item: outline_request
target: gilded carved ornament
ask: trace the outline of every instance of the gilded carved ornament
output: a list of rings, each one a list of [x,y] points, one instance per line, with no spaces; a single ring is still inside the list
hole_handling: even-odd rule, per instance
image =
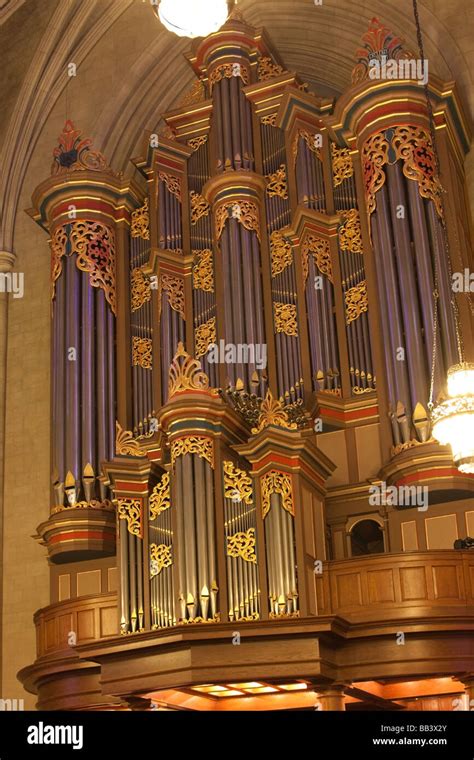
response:
[[[331,142],[331,152],[332,162],[333,180],[334,188],[341,184],[344,180],[354,176],[354,168],[349,148],[338,148],[335,143]]]
[[[164,183],[168,191],[172,194],[181,202],[182,198],[181,193],[181,182],[180,178],[176,176],[169,173],[163,172],[159,172],[158,179]]]
[[[143,305],[151,300],[151,287],[149,278],[140,267],[137,267],[132,270],[130,279],[131,289],[131,311],[134,312],[141,308]]]
[[[51,170],[52,175],[75,171],[87,170],[98,171],[111,171],[107,164],[106,160],[102,153],[91,149],[92,140],[88,138],[82,138],[82,131],[75,129],[73,122],[71,120],[67,120],[61,134],[58,138],[58,145],[53,151],[53,155],[54,159]]]
[[[288,240],[284,236],[282,230],[275,230],[270,236],[271,268],[272,277],[275,277],[282,272],[293,263],[292,247]]]
[[[167,294],[169,306],[175,311],[179,313],[183,320],[185,319],[185,311],[184,280],[185,279],[164,273],[160,276],[159,301],[159,313],[161,313],[161,305],[162,293],[166,292]]]
[[[281,427],[292,430],[297,429],[297,422],[290,422],[287,413],[284,409],[280,400],[274,398],[270,389],[268,389],[265,397],[261,405],[257,425],[256,427],[252,429],[252,434],[257,434],[265,428],[272,425]]]
[[[208,139],[208,135],[201,135],[196,137],[189,139],[187,143],[189,147],[190,147],[194,150],[192,151],[197,151],[202,145],[206,144],[206,143]]]
[[[257,560],[255,552],[256,541],[255,534],[255,528],[251,528],[244,532],[238,532],[230,536],[227,536],[227,548],[226,546],[227,555],[231,557],[240,558],[247,562],[256,564]]]
[[[239,468],[230,460],[224,460],[223,465],[224,479],[224,494],[225,498],[242,502],[250,506],[253,502],[253,495],[252,482],[251,478],[246,471]]]
[[[270,510],[271,502],[271,495],[277,492],[281,497],[281,504],[283,508],[294,517],[295,513],[294,509],[292,487],[291,476],[283,472],[275,470],[271,470],[260,478],[262,501],[262,517],[264,520]]]
[[[158,545],[154,543],[150,543],[150,577],[155,577],[165,568],[170,566],[173,564],[172,553],[172,547],[165,544]]]
[[[276,122],[277,114],[275,113],[271,113],[273,114],[268,114],[261,117],[261,123],[268,126],[276,126]]]
[[[90,286],[102,289],[113,313],[116,314],[116,301],[115,240],[113,230],[100,222],[94,221],[74,221],[69,224],[56,228],[51,239],[51,274],[52,300],[55,295],[55,283],[62,271],[62,258],[67,252],[68,256],[76,255],[76,265],[79,270],[88,273]],[[69,241],[69,251],[66,250]]]
[[[201,217],[209,215],[210,209],[210,205],[203,196],[199,194],[194,191],[190,191],[190,205],[191,225],[194,226],[198,222]]]
[[[263,56],[259,58],[258,69],[258,81],[266,81],[273,78],[277,77],[286,72],[285,70],[281,65],[277,64],[273,61],[271,57],[267,56]]]
[[[359,213],[357,209],[352,209],[339,212],[343,220],[341,225],[338,230],[339,244],[341,250],[349,252],[362,254],[363,250],[361,226]]]
[[[288,196],[288,187],[286,173],[286,166],[282,163],[276,172],[275,172],[266,176],[267,183],[266,190],[268,196],[271,197],[277,196],[287,200]]]
[[[180,101],[177,107],[181,108],[201,102],[205,100],[205,88],[204,83],[200,80],[196,80],[193,84],[190,89],[183,97]]]
[[[195,350],[196,358],[205,355],[208,350],[209,346],[216,343],[216,317],[212,317],[212,318],[195,328]]]
[[[217,82],[218,82],[225,78],[240,77],[245,85],[249,83],[249,73],[246,67],[238,62],[233,63],[227,63],[219,65],[211,71],[209,79],[212,88]]]
[[[370,22],[368,30],[362,37],[363,47],[356,52],[357,63],[352,72],[352,83],[357,84],[369,78],[369,69],[370,61],[374,59],[380,59],[383,55],[387,60],[416,59],[415,53],[404,49],[404,39],[396,36],[389,28],[384,26],[375,16]]]
[[[274,302],[273,304],[275,331],[278,333],[283,333],[294,338],[298,336],[297,314],[297,309],[296,305],[287,303]]]
[[[213,293],[214,289],[213,258],[211,249],[204,249],[202,250],[193,250],[193,288]]]
[[[149,498],[149,517],[150,521],[155,520],[161,513],[170,508],[170,478],[169,473],[164,473],[159,482],[155,485]]]
[[[134,438],[132,431],[128,431],[123,429],[118,421],[116,421],[116,430],[115,451],[116,455],[123,456],[130,456],[145,457],[147,454],[147,448],[143,445],[145,441],[153,437],[154,431]]]
[[[368,311],[368,299],[367,294],[366,281],[364,280],[355,286],[347,290],[345,294],[346,323],[349,324],[356,319],[363,313]]]
[[[332,266],[329,242],[323,238],[318,237],[311,233],[307,233],[305,236],[301,246],[302,261],[304,280],[306,283],[309,272],[309,255],[312,255],[315,264],[321,274],[327,276],[330,281],[333,282]]]
[[[305,129],[299,128],[294,136],[292,149],[293,157],[293,163],[296,164],[300,137],[303,138],[309,150],[315,154],[318,159],[322,161],[322,153],[318,138],[322,138],[320,133],[312,133]]]
[[[172,441],[171,446],[171,461],[173,465],[178,457],[188,454],[194,454],[208,461],[211,467],[214,468],[214,449],[213,440],[205,436],[186,436]]]
[[[131,219],[131,237],[135,238],[139,237],[148,241],[150,237],[149,224],[149,201],[147,197],[141,207],[132,212]]]
[[[140,499],[136,498],[119,498],[116,500],[117,506],[117,512],[118,518],[126,520],[128,532],[137,537],[142,538],[142,503]]]
[[[226,223],[229,218],[235,219],[248,231],[254,231],[260,242],[260,234],[259,211],[257,206],[253,201],[239,200],[225,202],[218,207],[215,214],[216,237],[219,241]],[[231,213],[229,217],[229,209]]]
[[[144,369],[152,369],[152,340],[150,339],[133,336],[132,339],[132,366],[138,366]]]
[[[191,357],[185,350],[182,342],[179,342],[176,353],[170,366],[168,390],[170,399],[174,394],[184,391],[210,391],[216,395],[217,391],[209,388],[209,380],[199,361]]]

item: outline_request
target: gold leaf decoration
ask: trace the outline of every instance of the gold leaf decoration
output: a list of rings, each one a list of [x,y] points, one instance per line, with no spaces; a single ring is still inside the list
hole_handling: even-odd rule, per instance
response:
[[[292,430],[297,429],[297,422],[290,422],[287,414],[279,400],[274,398],[270,389],[268,389],[264,400],[261,405],[257,425],[256,427],[252,429],[252,434],[257,434],[265,428],[272,425],[281,427]]]
[[[154,577],[160,573],[162,569],[171,566],[173,562],[172,555],[172,547],[165,544],[158,545],[154,543],[150,543],[150,577]]]
[[[360,316],[364,312],[368,312],[368,303],[366,281],[364,280],[355,286],[347,290],[345,294],[346,319],[346,323],[349,324]]]
[[[212,251],[209,249],[204,249],[202,250],[192,250],[194,260],[193,265],[193,285],[194,289],[199,289],[204,291],[214,293],[214,285],[213,262]]]
[[[134,312],[141,308],[144,304],[150,301],[151,297],[151,293],[150,280],[140,267],[135,267],[131,273],[131,310]]]
[[[255,534],[255,528],[251,528],[244,532],[238,532],[230,536],[227,536],[227,555],[231,557],[240,558],[247,562],[254,563],[256,564],[257,560],[255,552],[256,541]]]
[[[388,160],[389,144],[382,131],[369,137],[365,142],[361,153],[367,211],[369,216],[375,211],[376,205],[375,197],[377,193],[385,183],[385,173],[382,167],[386,164]]]
[[[135,238],[139,237],[146,240],[150,239],[149,222],[149,201],[147,197],[141,207],[132,212],[131,219],[131,237]]]
[[[240,200],[228,201],[222,204],[217,208],[215,216],[216,234],[216,239],[220,240],[225,224],[229,216],[229,208],[231,211],[230,218],[236,219],[241,224],[248,230],[256,233],[258,239],[260,240],[259,211],[257,206],[253,201]]]
[[[150,339],[142,338],[134,336],[132,339],[132,366],[139,366],[144,369],[152,369],[152,340]]]
[[[203,370],[200,362],[189,355],[185,350],[182,342],[179,342],[177,350],[170,366],[169,375],[169,395],[170,397],[179,392],[196,390],[200,391],[209,390],[209,379]],[[212,393],[218,393],[213,390]]]
[[[239,468],[230,460],[224,460],[223,465],[224,479],[224,496],[229,499],[240,501],[250,506],[253,502],[253,495],[252,482],[251,478],[246,471]]]
[[[286,176],[286,168],[284,164],[281,164],[278,170],[272,174],[266,176],[267,182],[266,191],[269,197],[277,196],[287,200],[288,196],[288,188]]]
[[[182,199],[181,194],[181,182],[180,178],[174,175],[167,173],[163,172],[159,172],[159,180],[163,182],[167,188],[170,193],[172,194],[181,202]]]
[[[277,333],[283,333],[289,336],[298,337],[297,314],[297,310],[296,305],[286,303],[274,302],[273,304],[275,329]]]
[[[160,481],[155,485],[149,498],[149,517],[150,521],[155,520],[159,515],[170,507],[170,478],[169,473],[164,473]]]
[[[290,514],[294,517],[295,514],[294,509],[291,476],[283,472],[275,470],[272,470],[261,477],[262,511],[262,517],[264,520],[270,509],[271,501],[271,495],[275,493],[280,494],[282,498],[282,507]]]
[[[319,160],[322,160],[322,154],[321,147],[318,147],[316,143],[316,138],[321,133],[312,133],[305,129],[297,129],[297,131],[293,140],[293,148],[292,146],[293,160],[295,165],[298,153],[299,139],[303,138],[306,143],[309,150],[315,154]]]
[[[227,63],[219,65],[210,72],[210,79],[211,87],[224,78],[231,78],[237,76],[241,78],[244,84],[249,84],[249,74],[247,68],[240,63],[236,62],[234,63]]]
[[[206,322],[195,328],[195,350],[196,358],[205,355],[210,345],[215,344],[216,342],[216,318],[214,316]]]
[[[142,441],[153,436],[153,433],[152,433],[134,438],[132,431],[123,430],[118,421],[116,421],[116,434],[115,449],[116,455],[125,456],[137,456],[142,457],[146,456],[146,448],[143,446]]]
[[[178,108],[182,108],[186,106],[201,102],[205,100],[205,88],[203,82],[200,80],[195,81],[190,89],[184,96],[178,104]]]
[[[189,139],[187,143],[189,147],[190,147],[195,151],[197,151],[202,145],[206,144],[206,143],[208,139],[208,135],[202,135]]]
[[[183,320],[185,319],[184,279],[163,273],[160,279],[160,298],[159,311],[161,311],[161,294],[164,290],[167,293],[169,305],[175,311],[179,313]]]
[[[214,469],[214,448],[212,439],[204,436],[186,436],[174,440],[171,444],[171,460],[173,465],[178,457],[188,454],[195,454],[199,457],[205,459]]]
[[[265,125],[276,126],[276,122],[277,114],[275,113],[271,113],[273,114],[268,114],[261,117],[261,123]]]
[[[308,258],[311,253],[313,257],[314,262],[320,273],[328,277],[331,282],[333,281],[331,257],[330,250],[330,246],[328,241],[322,238],[318,237],[311,233],[307,233],[304,238],[301,249],[303,264],[304,279],[306,283],[309,271],[308,264]]]
[[[274,63],[271,57],[266,56],[262,56],[259,60],[258,67],[258,81],[266,81],[273,78],[277,77],[284,73],[285,73],[285,69],[280,65]]]
[[[135,536],[142,538],[142,504],[141,499],[135,498],[117,498],[117,510],[118,518],[126,520],[128,532]]]
[[[276,230],[270,234],[271,267],[272,277],[275,277],[293,263],[292,247],[288,240],[284,236],[282,230]]]
[[[199,194],[194,191],[190,191],[190,202],[191,224],[193,226],[198,222],[200,218],[209,214],[210,210],[210,206],[203,196]]]
[[[341,250],[361,254],[363,253],[362,237],[360,220],[360,216],[357,209],[352,209],[339,212],[343,220],[342,224],[338,231],[339,239],[339,245]]]
[[[420,195],[424,198],[432,201],[440,218],[443,218],[442,199],[441,195],[443,191],[436,169],[435,157],[430,137],[422,128],[413,126],[399,126],[395,128],[392,143],[397,159],[403,159],[403,173],[409,179],[417,182]]]
[[[332,167],[334,188],[341,184],[344,180],[354,176],[354,168],[349,148],[338,148],[335,143],[331,142]]]

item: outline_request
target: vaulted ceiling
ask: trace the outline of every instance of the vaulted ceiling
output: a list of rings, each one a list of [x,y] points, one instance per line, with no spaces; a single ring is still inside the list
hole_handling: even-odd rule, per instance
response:
[[[156,130],[162,113],[175,105],[190,86],[194,77],[183,55],[190,45],[189,40],[179,39],[163,28],[154,15],[149,0],[0,0],[0,46],[2,62],[0,138],[3,172],[2,225],[4,249],[12,246],[15,217],[24,177],[32,161],[38,169],[38,180],[48,176],[54,140],[48,149],[38,153],[42,136],[59,133],[67,117],[94,140],[94,145],[103,152],[115,170],[131,171],[128,158],[139,150],[144,130]],[[408,49],[417,50],[412,0],[323,0],[320,6],[312,0],[239,0],[238,6],[249,23],[266,28],[287,69],[298,71],[315,93],[337,97],[349,84],[361,37],[374,15],[404,39]],[[472,80],[474,65],[474,6],[464,0],[418,0],[430,70],[445,80],[455,80],[467,111],[474,114],[474,91]],[[73,61],[77,67],[77,75],[69,78],[66,66]]]

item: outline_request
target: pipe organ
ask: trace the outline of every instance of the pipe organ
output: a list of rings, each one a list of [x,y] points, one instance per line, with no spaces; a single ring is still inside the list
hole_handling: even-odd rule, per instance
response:
[[[381,475],[367,469],[359,439],[371,424],[377,455],[394,483],[413,466],[432,471],[439,450],[431,443],[427,408],[433,336],[433,290],[438,298],[440,338],[435,393],[442,392],[446,368],[454,362],[456,349],[448,269],[443,240],[457,222],[443,214],[427,115],[414,82],[398,80],[376,86],[368,78],[366,61],[357,62],[353,83],[336,102],[314,95],[295,73],[285,70],[264,33],[252,28],[235,11],[221,30],[195,45],[188,58],[196,80],[182,105],[164,116],[165,127],[148,140],[131,181],[113,172],[69,121],[56,148],[53,175],[35,192],[35,218],[50,232],[52,261],[52,456],[54,509],[38,531],[54,562],[90,561],[116,553],[119,570],[119,630],[124,635],[191,624],[241,623],[318,615],[316,565],[344,551],[334,540],[328,498],[335,488],[346,488],[341,499],[367,506],[368,481]],[[436,104],[444,162],[457,161],[465,140],[461,117],[451,125],[458,103],[434,81],[430,93]],[[365,42],[370,55],[377,56],[385,28],[376,26]]]

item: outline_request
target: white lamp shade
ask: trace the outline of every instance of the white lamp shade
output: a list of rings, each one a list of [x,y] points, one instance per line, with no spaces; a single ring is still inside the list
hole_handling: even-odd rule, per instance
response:
[[[158,10],[158,16],[165,27],[179,36],[192,37],[203,37],[217,31],[225,22],[228,16],[228,5],[227,0],[161,0]]]

